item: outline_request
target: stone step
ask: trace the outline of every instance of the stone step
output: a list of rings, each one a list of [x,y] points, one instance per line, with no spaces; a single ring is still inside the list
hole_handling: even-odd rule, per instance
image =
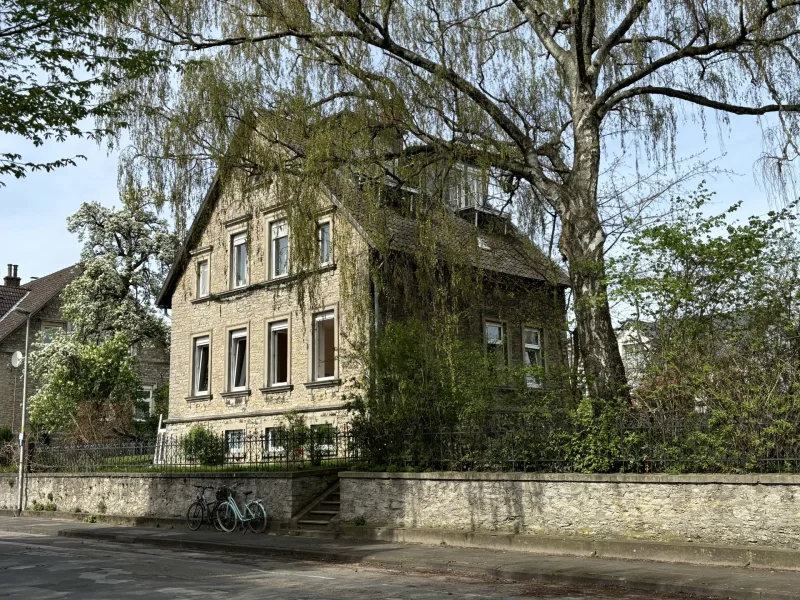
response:
[[[299,525],[312,526],[327,527],[330,523],[330,521],[322,520],[306,519],[297,521]]]
[[[305,530],[292,530],[290,535],[297,537],[317,538],[334,539],[337,537],[337,533],[335,531],[327,530],[313,530],[307,529]]]
[[[325,500],[320,503],[323,505],[329,505],[339,507],[340,505],[340,501],[336,500]]]
[[[328,510],[312,510],[307,514],[318,516],[328,516],[332,517],[338,515],[340,511]]]

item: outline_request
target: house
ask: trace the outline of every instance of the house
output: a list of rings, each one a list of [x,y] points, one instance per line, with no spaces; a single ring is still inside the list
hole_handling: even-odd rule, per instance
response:
[[[257,178],[235,178],[218,174],[203,200],[156,303],[172,313],[169,420],[165,421],[169,434],[183,434],[199,422],[224,435],[230,449],[247,434],[270,435],[288,412],[301,413],[312,428],[343,424],[347,419],[346,404],[351,382],[362,374],[363,365],[348,359],[358,345],[391,320],[403,318],[403,293],[387,297],[387,287],[414,286],[415,272],[407,267],[413,260],[422,226],[439,236],[443,261],[456,257],[492,276],[483,302],[465,321],[464,330],[507,363],[526,363],[547,368],[561,364],[565,355],[565,304],[566,276],[499,213],[467,197],[466,191],[482,188],[460,179],[448,193],[451,206],[422,224],[406,209],[409,202],[425,202],[425,194],[414,190],[392,188],[388,183],[379,190],[364,191],[354,179],[345,177],[319,186],[316,211],[307,217],[317,232],[316,263],[301,273],[293,264],[294,236],[287,219],[288,185],[282,175],[266,176],[261,172]],[[358,201],[358,193],[378,193],[386,195],[381,210],[372,212]],[[296,290],[312,270],[318,292],[300,299]],[[372,279],[375,269],[395,273],[386,285],[379,288]],[[353,306],[367,307],[368,318],[359,317]],[[532,387],[542,386],[534,376],[526,381]]]
[[[80,275],[80,265],[74,265],[22,284],[18,265],[9,264],[7,273],[0,288],[0,426],[8,426],[18,432],[21,422],[21,413],[23,378],[23,367],[12,367],[11,358],[16,351],[25,354],[26,323],[30,315],[29,345],[32,347],[42,334],[45,342],[49,342],[54,333],[69,330],[69,324],[61,313],[61,292]],[[152,395],[157,386],[165,380],[168,374],[168,358],[164,351],[149,350],[139,353],[143,386],[141,400],[152,407]],[[29,376],[27,392],[29,398],[37,392],[36,382]]]

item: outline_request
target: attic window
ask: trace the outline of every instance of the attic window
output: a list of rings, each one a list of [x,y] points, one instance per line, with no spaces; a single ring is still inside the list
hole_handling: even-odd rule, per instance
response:
[[[482,236],[478,236],[477,240],[478,242],[478,248],[482,250],[490,251],[491,249],[486,239]]]

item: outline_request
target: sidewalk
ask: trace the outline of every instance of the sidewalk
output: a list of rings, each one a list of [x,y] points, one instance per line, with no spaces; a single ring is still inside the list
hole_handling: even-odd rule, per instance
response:
[[[681,592],[700,596],[742,599],[784,600],[800,598],[800,573],[792,572],[600,559],[534,555],[522,552],[427,546],[411,544],[333,540],[285,536],[234,533],[226,534],[209,530],[194,532],[178,527],[173,529],[113,526],[31,518],[0,517],[0,531],[141,544],[185,550],[240,553],[303,560],[315,560],[401,569],[443,571],[520,581],[539,580],[573,584],[611,585],[646,591]]]

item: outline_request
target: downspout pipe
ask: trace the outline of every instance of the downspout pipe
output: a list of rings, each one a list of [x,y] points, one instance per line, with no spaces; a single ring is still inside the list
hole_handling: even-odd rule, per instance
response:
[[[22,399],[21,424],[19,436],[20,455],[19,460],[18,485],[18,498],[17,509],[15,514],[17,517],[21,516],[23,509],[23,502],[24,464],[26,453],[26,442],[25,433],[27,410],[27,384],[29,364],[29,338],[31,313],[19,310],[17,311],[27,315],[26,322],[25,344]]]

